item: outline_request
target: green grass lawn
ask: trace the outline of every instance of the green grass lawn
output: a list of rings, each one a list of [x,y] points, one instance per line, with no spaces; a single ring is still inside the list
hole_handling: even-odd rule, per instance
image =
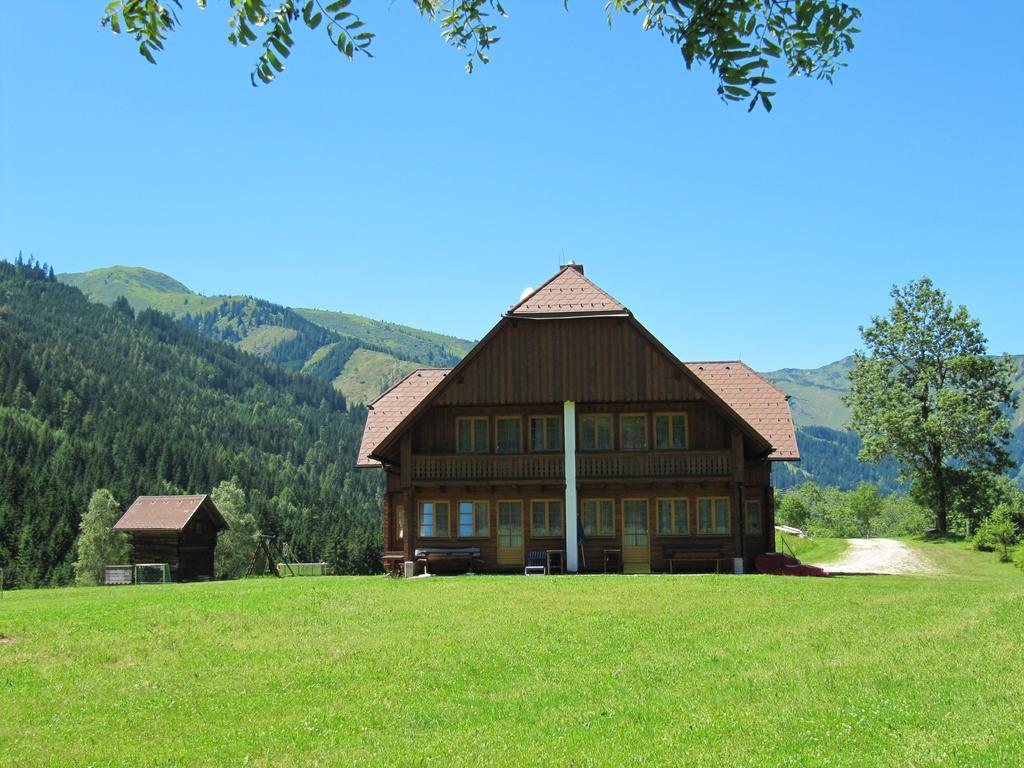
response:
[[[837,538],[801,538],[797,536],[786,535],[776,532],[776,550],[794,554],[801,562],[813,564],[836,562],[850,546],[848,540]],[[781,542],[784,537],[786,546],[784,550]]]
[[[958,766],[1013,765],[1024,759],[1024,576],[958,544],[917,545],[945,570],[944,576],[812,578],[710,576],[464,577],[398,581],[381,577],[262,580],[186,585],[8,592],[0,606],[0,703],[0,764],[14,766],[254,766],[441,765]]]

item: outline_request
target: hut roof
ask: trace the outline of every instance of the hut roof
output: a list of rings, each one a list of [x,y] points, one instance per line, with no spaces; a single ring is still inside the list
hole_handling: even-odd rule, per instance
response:
[[[223,530],[229,527],[209,495],[188,495],[184,496],[139,496],[113,527],[115,531],[181,531],[201,508],[205,507],[216,525]]]

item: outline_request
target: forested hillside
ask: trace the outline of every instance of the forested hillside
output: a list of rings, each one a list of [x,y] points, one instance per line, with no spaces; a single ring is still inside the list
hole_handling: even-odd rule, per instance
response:
[[[473,344],[469,341],[344,313],[304,309],[295,310],[261,299],[241,295],[207,297],[197,294],[167,275],[138,267],[113,267],[59,275],[58,280],[81,289],[91,300],[111,304],[122,295],[136,311],[154,309],[170,314],[202,335],[222,340],[293,370],[300,370],[329,382],[351,402],[367,402],[418,365],[453,366]]]
[[[230,345],[198,335],[183,324],[151,309],[135,314],[125,301],[111,307],[89,302],[79,290],[55,281],[44,268],[0,262],[0,564],[8,581],[26,585],[68,583],[77,524],[94,489],[108,487],[124,507],[138,494],[208,492],[220,481],[236,476],[263,531],[282,533],[301,558],[330,559],[342,573],[378,568],[380,474],[352,468],[366,410],[360,407],[347,412],[345,400],[328,383],[262,361]]]

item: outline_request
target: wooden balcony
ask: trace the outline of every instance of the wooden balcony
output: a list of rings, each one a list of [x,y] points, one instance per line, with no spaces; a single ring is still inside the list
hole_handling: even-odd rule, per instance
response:
[[[731,457],[728,451],[667,451],[663,452],[634,452],[577,454],[577,477],[582,480],[607,479],[686,478],[695,477],[723,477],[731,474]]]
[[[518,454],[512,455],[490,454],[466,454],[413,456],[412,475],[414,481],[517,480],[544,480],[564,478],[564,459],[561,453],[544,454]]]
[[[673,478],[728,477],[731,472],[731,457],[729,451],[677,451],[653,452],[588,453],[577,455],[577,476],[579,480]],[[564,459],[561,453],[539,454],[487,454],[426,455],[413,457],[412,475],[414,481],[511,481],[562,480],[564,476]]]

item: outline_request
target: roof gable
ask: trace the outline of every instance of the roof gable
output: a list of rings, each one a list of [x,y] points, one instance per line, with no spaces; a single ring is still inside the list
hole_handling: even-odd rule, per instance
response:
[[[579,265],[566,265],[552,278],[508,311],[494,328],[452,369],[420,369],[383,394],[371,405],[357,462],[360,467],[381,466],[378,458],[392,448],[399,435],[408,429],[424,410],[432,404],[457,404],[445,393],[453,382],[462,383],[464,371],[479,357],[487,355],[488,348],[510,324],[515,326],[520,319],[572,320],[586,323],[582,318],[618,317],[620,322],[637,330],[680,376],[690,383],[752,439],[754,448],[772,460],[799,460],[787,395],[742,363],[683,363],[655,337],[620,303],[584,277]],[[572,399],[602,401],[606,398],[589,398],[583,393],[564,393]],[[734,371],[714,367],[735,365]]]
[[[205,507],[210,513],[215,525],[226,530],[228,525],[209,495],[185,495],[183,496],[141,496],[137,498],[119,520],[114,524],[113,529],[120,531],[182,531],[199,509]]]
[[[740,361],[720,362],[692,362],[684,364],[687,368],[707,384],[737,413],[772,445],[773,450],[768,459],[774,461],[794,461],[800,459],[788,397],[783,391]]]
[[[368,406],[367,419],[360,446],[356,466],[364,468],[380,466],[380,462],[370,456],[377,447],[434,389],[448,373],[450,369],[427,368],[414,371],[382,394]]]
[[[621,303],[584,276],[582,265],[571,264],[563,266],[559,272],[509,310],[507,314],[519,317],[583,316],[594,315],[628,315],[628,310]]]

